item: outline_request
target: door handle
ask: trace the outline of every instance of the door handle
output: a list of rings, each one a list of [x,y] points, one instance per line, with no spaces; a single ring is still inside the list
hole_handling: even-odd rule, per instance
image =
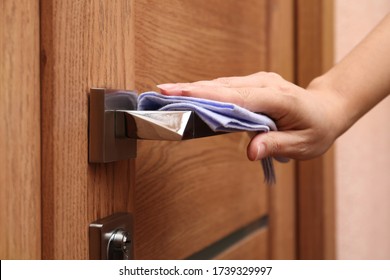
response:
[[[136,157],[138,139],[160,140],[167,140],[176,141],[218,135],[227,132],[215,132],[205,123],[201,119],[194,111],[137,111],[137,105],[138,95],[133,91],[109,90],[102,88],[91,88],[89,98],[89,163],[104,163],[127,159]],[[275,182],[275,173],[272,160],[271,158],[266,158],[261,160],[266,182],[271,185]]]
[[[177,141],[216,135],[218,134],[222,134],[222,132],[213,132],[198,116],[195,112],[191,111],[138,111],[132,110],[128,111],[122,110],[118,110],[116,113],[116,124],[125,128],[125,135],[116,135],[135,139],[158,140],[164,140]],[[118,129],[118,131],[124,131],[119,129]]]
[[[137,139],[177,141],[218,135],[226,132],[213,132],[198,116],[194,111],[137,111],[137,95],[134,91],[109,90],[102,88],[93,88],[90,90],[89,103],[89,162],[98,163],[111,162],[124,159],[135,158],[137,149]]]

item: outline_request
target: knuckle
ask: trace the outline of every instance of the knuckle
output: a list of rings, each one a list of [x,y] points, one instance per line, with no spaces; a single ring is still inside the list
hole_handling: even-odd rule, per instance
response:
[[[271,134],[268,135],[268,140],[265,144],[265,150],[267,155],[272,156],[280,154],[280,153],[282,150],[282,146],[275,136]]]
[[[268,72],[262,71],[255,73],[251,75],[253,77],[258,80],[261,80],[266,78],[268,74]]]
[[[279,84],[277,88],[280,92],[288,94],[291,94],[292,96],[293,92],[294,92],[292,87],[288,84],[287,84],[281,83],[283,84]]]
[[[216,82],[222,85],[227,87],[231,87],[232,83],[232,79],[228,77],[223,77],[215,79]]]
[[[267,74],[268,78],[276,80],[277,79],[281,79],[282,77],[278,74],[274,72],[268,72]]]
[[[278,74],[273,72],[267,72],[261,71],[263,72],[258,72],[254,74],[253,73],[253,78],[256,80],[260,87],[261,86],[265,84],[269,84],[276,85],[282,81],[284,81],[282,77]]]
[[[204,80],[205,81],[201,80],[203,81],[197,81],[190,84],[192,85],[201,87],[199,86],[207,86],[212,85],[212,81],[208,81]]]
[[[265,77],[263,76],[267,75],[268,72],[263,71],[259,71],[259,72],[253,74],[254,76],[261,77]]]
[[[252,93],[251,89],[247,88],[237,88],[236,90],[238,94],[239,98],[239,103],[241,104],[236,104],[245,108],[246,108],[247,103],[250,98],[252,94]]]

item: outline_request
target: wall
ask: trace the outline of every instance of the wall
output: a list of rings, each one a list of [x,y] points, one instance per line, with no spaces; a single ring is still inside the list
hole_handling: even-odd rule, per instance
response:
[[[336,142],[335,162],[336,182],[336,213],[337,220],[336,241],[337,259],[390,259],[390,131],[390,97],[388,97],[367,114]],[[390,10],[390,0],[335,0],[335,58],[336,62],[349,52]]]

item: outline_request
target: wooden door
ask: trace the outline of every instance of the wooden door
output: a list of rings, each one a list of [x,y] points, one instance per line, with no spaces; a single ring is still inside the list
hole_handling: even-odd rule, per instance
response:
[[[246,146],[250,138],[245,132],[181,142],[139,141],[137,158],[108,164],[88,164],[88,91],[92,87],[151,90],[159,83],[210,79],[222,76],[244,75],[263,70],[280,72],[287,79],[293,79],[293,1],[179,0],[66,1],[56,0],[42,0],[40,4],[41,41],[42,173],[42,257],[50,259],[88,259],[88,226],[92,221],[116,212],[129,212],[134,214],[134,232],[135,258],[142,259],[231,258],[295,258],[295,218],[294,163],[276,165],[278,184],[271,188],[264,186],[260,162],[249,162],[246,158]]]

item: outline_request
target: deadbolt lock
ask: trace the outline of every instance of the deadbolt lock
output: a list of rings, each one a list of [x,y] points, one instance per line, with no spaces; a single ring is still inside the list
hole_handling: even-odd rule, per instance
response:
[[[132,243],[131,245],[131,238],[130,233],[122,229],[117,229],[111,236],[109,241],[107,251],[108,249],[108,259],[117,260],[125,259],[129,259],[129,255],[131,250]]]
[[[133,258],[132,224],[133,220],[131,214],[127,213],[117,213],[96,221],[90,224],[89,229],[89,245],[90,259],[122,260],[134,259]]]

